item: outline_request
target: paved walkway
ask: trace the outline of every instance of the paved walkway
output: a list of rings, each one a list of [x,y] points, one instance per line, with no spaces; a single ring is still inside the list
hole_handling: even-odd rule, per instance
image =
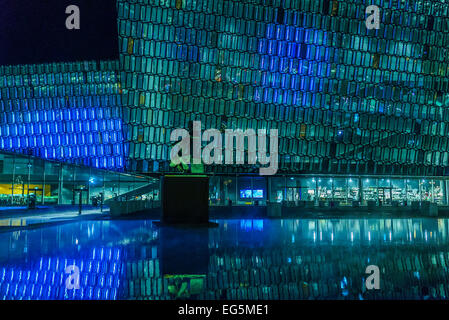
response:
[[[79,215],[79,210],[77,206],[58,206],[56,207],[40,207],[31,210],[24,207],[0,207],[0,231],[7,231],[29,227],[46,225],[54,223],[59,223],[78,220],[95,219],[109,216],[109,209],[105,208],[102,213],[100,207],[84,206],[81,215]]]

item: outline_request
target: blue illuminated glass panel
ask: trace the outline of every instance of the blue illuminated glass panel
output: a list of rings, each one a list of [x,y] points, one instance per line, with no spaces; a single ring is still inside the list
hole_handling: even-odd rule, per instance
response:
[[[85,257],[77,259],[72,259],[60,257],[42,257],[26,266],[0,267],[0,300],[116,300],[122,298],[122,287],[123,269],[122,254],[123,248],[117,247],[94,247],[86,254],[81,253]],[[70,274],[66,272],[66,268],[74,265],[79,269],[79,288],[68,288],[67,283]]]
[[[52,159],[86,165],[98,168],[119,169],[124,167],[124,157],[122,128],[123,122],[121,107],[122,101],[117,61],[60,63],[36,65],[10,66],[0,66],[0,149],[15,151],[48,159]]]

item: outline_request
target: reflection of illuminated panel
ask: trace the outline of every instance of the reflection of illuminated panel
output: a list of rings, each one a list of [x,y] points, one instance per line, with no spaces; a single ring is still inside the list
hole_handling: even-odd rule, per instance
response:
[[[153,300],[151,299],[187,298],[199,294],[205,289],[206,274],[161,274],[159,259],[154,257],[153,259],[138,259],[140,260],[127,259],[126,266],[126,279],[123,284],[125,298],[134,299],[139,299],[143,298]]]
[[[193,295],[197,295],[202,293],[205,288],[206,275],[164,275],[164,278],[168,279],[168,290],[171,295],[175,298],[189,298]]]
[[[24,266],[0,267],[0,299],[7,300],[5,299],[58,300],[86,299],[93,300],[115,300],[120,298],[120,294],[122,262],[122,249],[117,247],[102,247],[92,249],[88,257],[77,259],[70,259],[54,257],[42,257],[38,261],[31,264],[31,269]],[[67,267],[73,265],[78,266],[80,273],[80,288],[68,290],[66,287],[66,281],[70,274],[64,272]]]

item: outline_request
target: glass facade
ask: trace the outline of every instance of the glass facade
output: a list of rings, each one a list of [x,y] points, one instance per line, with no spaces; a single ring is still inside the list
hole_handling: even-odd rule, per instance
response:
[[[129,143],[130,166],[133,170],[156,171],[168,170],[166,163],[169,153],[167,146],[172,128],[186,128],[189,120],[200,120],[204,128],[259,129],[280,129],[280,171],[287,173],[298,172],[406,175],[445,175],[448,162],[448,139],[449,107],[447,53],[449,37],[444,31],[449,4],[437,1],[402,1],[272,0],[237,1],[223,0],[139,0],[131,2],[119,0],[118,4],[123,88],[127,90],[125,101],[125,122],[129,124],[126,138]],[[387,202],[392,201],[393,188],[362,181],[363,199],[385,198]],[[351,189],[339,180],[332,188],[337,194],[330,194],[332,181],[315,189],[320,199],[339,198]],[[365,25],[365,8],[373,4],[378,5],[381,13],[380,30],[368,30]],[[246,167],[224,167],[206,167],[209,172],[246,172]],[[417,197],[430,197],[429,186],[424,186]]]
[[[157,180],[153,178],[97,169],[91,167],[66,164],[54,161],[50,161],[30,156],[23,156],[11,153],[0,153],[0,206],[27,206],[30,198],[35,196],[37,205],[74,205],[79,204],[79,194],[82,193],[81,204],[92,204],[93,198],[104,194],[104,201],[125,194],[140,187],[145,186]],[[159,190],[158,185],[152,192],[152,199],[159,200]]]
[[[265,205],[269,202],[278,202],[288,206],[367,206],[370,202],[376,206],[409,206],[413,203],[431,202],[443,206],[449,205],[449,195],[448,191],[449,181],[448,177],[438,177],[427,179],[408,177],[383,178],[375,176],[354,176],[334,175],[330,176],[316,175],[304,175],[300,176],[279,176],[264,178],[256,176],[213,176],[210,181],[210,205],[229,205],[228,200],[232,200],[232,205],[255,205],[255,201],[259,200],[257,204]],[[225,201],[217,201],[219,195],[226,194]],[[257,195],[264,195],[258,199]],[[251,194],[248,190],[253,190]]]
[[[187,128],[190,120],[201,120],[204,129],[278,129],[280,134],[279,147],[279,174],[328,174],[330,177],[295,179],[284,185],[285,191],[264,194],[239,180],[221,181],[226,187],[214,191],[213,198],[217,203],[263,203],[269,195],[282,201],[305,201],[350,203],[374,201],[391,205],[407,200],[444,202],[445,180],[435,178],[448,175],[448,141],[449,107],[447,54],[449,35],[444,32],[449,5],[438,1],[297,0],[258,0],[248,1],[214,0],[117,0],[120,61],[93,61],[0,67],[0,149],[99,168],[145,173],[169,172],[170,133],[177,128]],[[368,30],[365,25],[365,8],[372,3],[380,7],[380,30]],[[254,172],[254,166],[214,166],[206,166],[207,173],[230,174]],[[333,174],[390,176],[390,182],[375,178],[330,178]],[[61,186],[74,187],[69,179]],[[240,195],[241,183],[248,194]],[[278,184],[274,178],[265,183]],[[76,177],[76,172],[63,172]],[[411,177],[404,181],[401,176]]]

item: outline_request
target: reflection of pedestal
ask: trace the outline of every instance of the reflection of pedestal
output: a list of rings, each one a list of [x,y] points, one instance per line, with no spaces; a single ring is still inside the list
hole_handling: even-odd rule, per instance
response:
[[[207,274],[209,262],[209,229],[200,227],[165,226],[160,226],[160,233],[161,265],[163,275],[196,275]]]
[[[159,229],[160,235],[161,271],[168,284],[168,290],[172,298],[181,299],[189,299],[203,292],[206,286],[206,275],[208,274],[209,258],[209,229],[202,227],[164,226]]]
[[[192,175],[188,176],[174,175],[170,176],[163,176],[162,181],[162,224],[209,224],[209,206],[208,202],[209,194],[209,180],[207,176],[201,175],[196,176]]]
[[[167,280],[169,292],[173,298],[188,299],[202,292],[205,287],[205,280],[209,263],[209,227],[218,225],[209,221],[209,178],[204,175],[169,175],[162,178],[162,212],[160,234],[161,252],[162,272]]]

